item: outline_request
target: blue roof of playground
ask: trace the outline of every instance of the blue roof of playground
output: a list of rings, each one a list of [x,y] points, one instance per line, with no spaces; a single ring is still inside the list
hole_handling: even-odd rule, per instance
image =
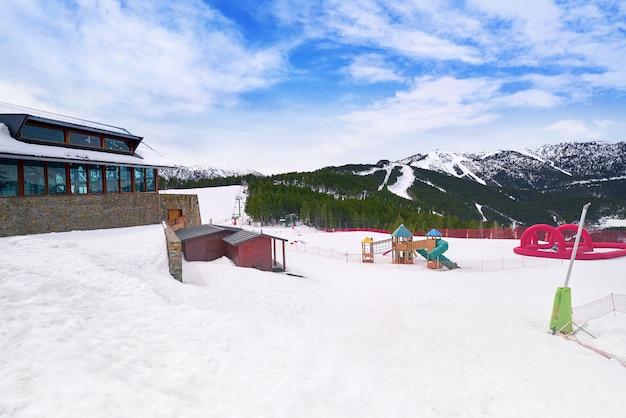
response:
[[[435,229],[431,229],[426,235],[428,237],[441,237],[442,235],[443,234],[439,231]]]
[[[412,232],[407,229],[402,223],[391,235],[393,237],[408,238],[413,237],[413,236]]]

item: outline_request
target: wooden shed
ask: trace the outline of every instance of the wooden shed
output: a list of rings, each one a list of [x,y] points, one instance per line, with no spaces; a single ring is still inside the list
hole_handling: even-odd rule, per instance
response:
[[[175,232],[182,244],[184,257],[186,261],[211,261],[227,255],[227,248],[223,238],[236,232],[239,228],[232,228],[210,225],[203,225],[179,230]]]
[[[274,259],[272,255],[272,242],[273,238],[262,234],[258,234],[250,231],[243,230],[223,238],[227,245],[227,250],[228,256],[237,266],[244,267],[250,267],[265,271],[271,271],[274,267]]]
[[[178,230],[176,233],[182,243],[185,261],[211,261],[224,256],[229,257],[237,266],[254,268],[265,271],[282,270],[286,269],[285,254],[285,239],[257,233],[234,227],[210,225],[204,225],[197,227]],[[282,242],[282,266],[277,260],[277,240]]]

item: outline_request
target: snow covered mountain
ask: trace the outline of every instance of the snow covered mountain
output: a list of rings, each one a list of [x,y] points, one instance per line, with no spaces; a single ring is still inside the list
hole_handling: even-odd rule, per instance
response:
[[[574,219],[575,213],[570,213],[573,206],[577,208],[585,201],[597,198],[592,217],[624,218],[625,214],[626,182],[626,142],[576,142],[493,152],[473,153],[446,152],[437,150],[420,153],[398,161],[381,160],[375,165],[361,165],[352,173],[362,176],[373,176],[377,173],[382,180],[377,190],[385,188],[392,193],[420,204],[431,204],[435,211],[448,209],[457,202],[469,208],[474,206],[484,219],[496,219],[500,222],[530,223],[545,222],[548,216],[558,223]]]
[[[203,165],[187,166],[182,166],[182,165],[172,169],[160,169],[159,174],[166,179],[176,178],[180,180],[190,180],[211,179],[223,177],[240,176],[253,175],[258,176],[262,176],[264,175],[256,171],[245,168],[235,167],[224,167]]]
[[[626,142],[609,143],[605,142],[576,142],[539,146],[541,147],[478,153],[463,153],[436,151],[416,154],[395,163],[437,172],[460,178],[465,178],[486,185],[543,191],[563,191],[569,189],[594,188],[594,194],[605,197],[623,198],[626,192]],[[603,191],[598,187],[603,184],[616,184],[621,184],[621,190],[610,187]]]
[[[375,164],[351,164],[338,167],[326,167],[312,172],[292,173],[270,176],[275,183],[293,185],[333,195],[337,199],[360,199],[371,194],[387,191],[408,201],[406,205],[438,214],[445,214],[465,220],[479,219],[507,224],[561,223],[574,221],[582,204],[594,201],[593,209],[588,214],[588,219],[615,218],[626,219],[626,142],[575,142],[492,152],[472,153],[446,152],[437,150],[416,154],[398,161],[381,160]],[[209,185],[238,184],[242,177],[268,177],[252,170],[194,166],[165,170],[160,174],[168,180],[163,188],[205,187]],[[403,201],[388,201],[388,205],[404,205]],[[289,213],[299,210],[297,208],[286,209]]]
[[[554,191],[593,196],[623,199],[626,194],[626,142],[571,142],[536,147],[490,152],[468,153],[450,152],[435,150],[416,154],[398,161],[392,162],[384,160],[376,165],[364,165],[353,173],[360,175],[368,175],[382,169],[388,171],[385,180],[379,187],[387,186],[397,195],[409,198],[405,190],[416,181],[424,181],[415,177],[409,167],[426,170],[476,182],[483,185],[549,192]],[[176,178],[183,181],[250,175],[263,177],[264,175],[254,170],[237,167],[200,166],[196,165],[161,170],[160,175],[166,179]],[[401,173],[396,182],[387,183],[394,168],[400,169]]]

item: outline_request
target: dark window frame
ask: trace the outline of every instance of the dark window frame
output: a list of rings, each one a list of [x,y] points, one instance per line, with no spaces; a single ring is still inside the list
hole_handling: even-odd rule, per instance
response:
[[[69,167],[67,163],[45,162],[46,184],[46,195],[54,196],[61,195],[69,195]],[[57,164],[63,164],[64,179],[65,181],[64,186],[65,190],[64,193],[51,193],[50,186],[50,163]]]
[[[0,193],[0,197],[6,197],[4,198],[20,196],[21,186],[21,180],[20,175],[21,171],[20,166],[20,161],[15,159],[4,158],[0,158],[0,162],[3,161],[7,161],[7,165],[15,167],[15,172],[16,178],[14,180],[7,178],[5,180],[7,184],[14,183],[15,194],[6,194]],[[8,174],[13,174],[12,172]],[[2,180],[0,177],[0,181]]]
[[[97,135],[75,130],[67,130],[67,144],[76,147],[91,149],[91,148],[96,149],[103,149],[102,143],[104,138],[100,135]],[[95,145],[72,142],[72,135],[81,135],[85,136],[89,138],[93,138],[98,140],[98,145]]]
[[[39,142],[39,141],[52,144],[65,144],[67,141],[66,134],[65,130],[61,129],[62,128],[36,123],[28,123],[28,121],[20,131],[20,137],[23,139],[35,141]],[[23,132],[25,127],[32,127],[51,130],[56,131],[62,133],[63,141],[59,141],[51,140],[45,138],[29,136],[24,136]]]
[[[135,185],[134,186],[135,192],[140,193],[146,193],[146,168],[142,167],[133,167],[133,173]]]
[[[120,193],[135,193],[135,185],[134,172],[134,168],[129,166],[120,166],[119,174],[120,184]],[[124,181],[125,180],[122,174],[124,170],[122,169],[127,169],[130,182],[128,186],[129,190],[125,190],[126,186],[127,187]]]
[[[133,154],[135,150],[134,146],[134,142],[128,139],[117,137],[113,134],[103,135],[88,131],[61,127],[38,122],[27,121],[20,131],[18,136],[22,139],[31,142],[46,144],[53,144],[82,149],[104,151],[128,155]],[[63,141],[54,141],[39,137],[25,136],[23,134],[24,127],[30,126],[62,132],[63,136]],[[83,144],[72,143],[71,138],[72,134],[84,135],[91,137],[99,138],[99,145],[95,146]],[[116,148],[107,147],[107,140],[124,143],[128,148],[127,150]]]
[[[95,195],[99,195],[106,194],[106,179],[104,171],[105,166],[100,164],[91,164],[87,166],[88,190],[88,194]],[[94,191],[94,184],[98,184],[93,179],[92,173],[99,173],[99,181],[100,191]]]
[[[71,162],[62,162],[39,160],[30,160],[6,158],[1,158],[3,160],[16,162],[17,172],[17,193],[9,195],[0,195],[1,198],[72,196],[101,195],[112,194],[159,193],[158,176],[158,169],[150,167],[139,167],[144,172],[142,179],[143,191],[137,184],[137,180],[134,175],[138,167],[120,165],[92,164],[87,164],[81,161]],[[30,194],[26,194],[26,188],[25,167],[32,163],[42,164],[43,170],[44,187],[43,187],[44,193]],[[50,163],[57,164],[64,164],[65,188],[65,193],[50,193]],[[86,193],[72,192],[72,186],[76,184],[72,182],[71,173],[71,165],[84,166],[86,177],[85,181]],[[100,192],[96,192],[92,191],[91,179],[91,173],[95,166],[99,172],[102,187]],[[110,181],[107,178],[107,171],[113,167],[118,174],[116,183],[117,191],[109,191],[109,185]],[[122,169],[128,170],[129,176],[130,184],[126,191],[122,190],[122,179],[121,177]],[[149,185],[148,172],[153,173],[154,179],[150,188]],[[54,167],[57,169],[61,167]]]
[[[128,140],[119,138],[115,138],[108,136],[104,136],[102,139],[102,147],[104,150],[117,152],[124,153],[133,153],[133,143]],[[129,150],[125,150],[108,146],[108,142],[106,141],[111,141],[116,143],[119,142],[126,144]]]
[[[43,196],[47,195],[48,187],[47,168],[47,164],[45,161],[29,160],[25,161],[22,167],[22,179],[23,177],[22,186],[23,186],[24,196],[30,197],[35,196]],[[27,178],[31,177],[26,175],[26,167],[34,167],[42,169],[40,173],[38,169],[35,173],[43,179],[43,184],[38,184],[34,182],[30,181],[28,183],[29,187],[27,187]],[[41,188],[39,191],[32,193],[33,185],[37,188]],[[29,191],[27,194],[27,190]]]

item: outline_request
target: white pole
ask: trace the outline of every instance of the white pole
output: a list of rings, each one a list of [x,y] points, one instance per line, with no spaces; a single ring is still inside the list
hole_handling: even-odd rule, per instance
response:
[[[591,203],[586,203],[583,207],[575,241],[571,256],[566,278],[565,282],[564,287],[568,287],[568,285],[574,261],[576,257],[579,244],[582,232],[583,226],[587,211]]]

